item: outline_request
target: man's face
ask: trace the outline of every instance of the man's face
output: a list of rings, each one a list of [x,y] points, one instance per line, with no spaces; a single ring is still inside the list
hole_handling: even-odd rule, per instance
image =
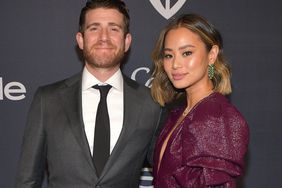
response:
[[[87,63],[91,68],[98,69],[106,69],[119,68],[121,59],[123,58],[124,54],[129,48],[131,41],[131,34],[126,34],[125,36],[123,25],[124,27],[123,16],[121,13],[114,9],[99,8],[88,11],[85,18],[84,33],[78,33],[76,37],[79,46],[83,51],[84,57]]]

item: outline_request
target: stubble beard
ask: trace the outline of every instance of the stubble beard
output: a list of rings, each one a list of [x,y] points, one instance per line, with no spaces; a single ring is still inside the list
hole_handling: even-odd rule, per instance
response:
[[[84,49],[83,52],[84,58],[87,64],[94,68],[108,68],[106,69],[113,68],[119,66],[124,56],[124,48],[119,49],[119,51],[111,53],[107,52],[103,53],[100,52],[96,54],[95,45],[89,49]]]

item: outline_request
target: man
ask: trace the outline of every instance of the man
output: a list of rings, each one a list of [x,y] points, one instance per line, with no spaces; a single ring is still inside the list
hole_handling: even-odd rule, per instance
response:
[[[122,74],[120,70],[121,62],[131,43],[131,36],[129,32],[129,16],[124,3],[119,0],[97,0],[87,2],[80,15],[80,29],[76,36],[78,46],[82,50],[85,61],[84,69],[81,73],[70,78],[38,89],[34,97],[30,110],[21,153],[19,171],[16,184],[16,188],[40,188],[46,170],[47,176],[48,188],[133,188],[138,187],[141,168],[147,153],[150,141],[154,134],[159,116],[159,106],[152,101],[148,87],[139,85]],[[106,163],[101,166],[102,162],[95,162],[96,157],[103,151],[103,145],[100,152],[95,150],[102,145],[97,145],[95,137],[100,137],[94,133],[100,121],[94,121],[98,116],[98,106],[100,99],[100,89],[95,89],[97,85],[111,85],[106,98],[110,125],[109,157],[104,157]]]

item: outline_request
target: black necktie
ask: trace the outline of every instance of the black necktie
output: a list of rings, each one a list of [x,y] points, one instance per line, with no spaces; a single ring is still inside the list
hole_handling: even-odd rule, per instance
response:
[[[100,93],[100,101],[98,105],[96,117],[95,130],[94,135],[93,160],[97,173],[99,177],[110,155],[110,125],[108,112],[107,107],[107,95],[111,87],[110,85],[104,85],[100,86],[96,85],[92,88],[99,89]]]

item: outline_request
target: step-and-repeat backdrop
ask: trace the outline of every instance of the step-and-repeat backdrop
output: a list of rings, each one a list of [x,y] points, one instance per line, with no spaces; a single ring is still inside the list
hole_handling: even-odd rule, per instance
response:
[[[250,145],[247,160],[247,167],[244,178],[240,182],[240,188],[263,188],[267,187],[276,188],[282,187],[281,175],[282,171],[282,123],[281,119],[282,113],[282,63],[281,58],[282,34],[282,1],[246,0],[146,0],[125,0],[130,10],[131,20],[131,32],[133,36],[133,42],[128,60],[123,69],[126,74],[142,84],[149,86],[152,69],[151,52],[160,30],[166,25],[171,17],[184,13],[198,13],[209,19],[222,33],[225,47],[224,51],[233,71],[232,82],[234,91],[230,98],[246,118],[249,124],[251,133]],[[17,165],[27,112],[34,93],[37,87],[65,78],[80,71],[82,64],[78,57],[75,37],[78,27],[78,18],[81,7],[85,5],[85,0],[31,0],[27,1],[17,0],[1,0],[0,5],[0,140],[0,188],[12,188],[14,183]],[[145,170],[140,187],[150,187],[151,176],[149,170]]]

